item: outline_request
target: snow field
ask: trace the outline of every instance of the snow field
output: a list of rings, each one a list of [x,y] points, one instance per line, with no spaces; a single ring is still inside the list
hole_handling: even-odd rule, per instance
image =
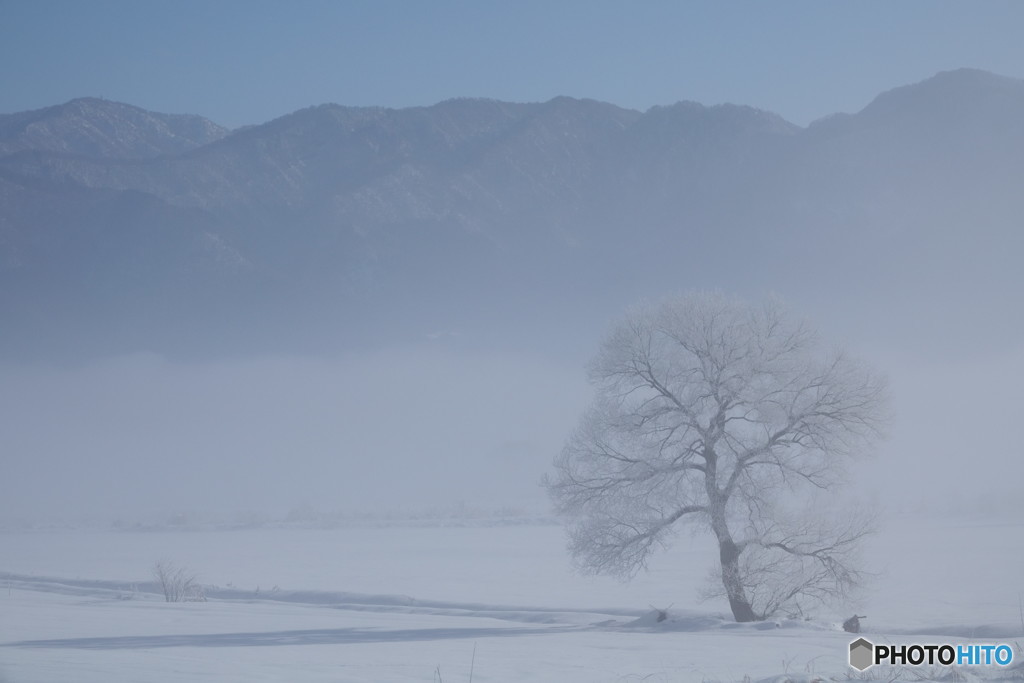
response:
[[[652,560],[650,570],[627,585],[605,577],[580,577],[571,572],[559,526],[406,527],[179,532],[60,531],[0,534],[0,680],[5,683],[151,681],[427,681],[468,681],[472,665],[474,681],[722,681],[878,677],[882,668],[859,675],[845,664],[849,637],[836,624],[850,613],[866,614],[865,636],[877,642],[1024,642],[1017,595],[1024,590],[1024,524],[1014,520],[954,521],[920,517],[894,518],[866,550],[873,568],[881,572],[862,602],[815,613],[813,620],[734,625],[723,603],[697,603],[696,593],[711,566],[713,546],[706,538],[677,537],[675,546]],[[210,602],[168,604],[152,591],[150,568],[162,556],[194,570],[209,588]],[[657,623],[650,606],[671,607],[668,620]],[[989,681],[998,672],[974,670],[966,674]],[[1021,680],[1023,668],[998,673]],[[902,680],[915,680],[921,672],[908,670]]]

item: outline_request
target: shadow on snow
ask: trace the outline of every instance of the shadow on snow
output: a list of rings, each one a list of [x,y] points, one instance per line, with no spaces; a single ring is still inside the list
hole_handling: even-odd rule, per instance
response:
[[[18,641],[0,645],[0,647],[16,647],[50,649],[84,649],[103,650],[184,647],[231,647],[358,644],[382,642],[402,642],[535,635],[578,630],[573,628],[546,627],[542,628],[436,628],[389,630],[375,630],[348,628],[233,633],[98,637]]]

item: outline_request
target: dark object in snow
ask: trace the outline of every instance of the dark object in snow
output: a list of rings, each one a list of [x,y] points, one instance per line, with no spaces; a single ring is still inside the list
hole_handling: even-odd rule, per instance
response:
[[[666,620],[668,615],[668,610],[673,606],[671,605],[667,608],[663,609],[657,608],[651,605],[651,609],[657,614],[656,618],[656,622],[660,623]]]
[[[865,616],[859,616],[855,615],[844,621],[842,625],[844,631],[852,633],[860,633],[860,619],[868,618]]]

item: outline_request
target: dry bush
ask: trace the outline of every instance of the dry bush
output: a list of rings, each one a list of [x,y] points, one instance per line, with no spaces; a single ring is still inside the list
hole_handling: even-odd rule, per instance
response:
[[[161,559],[156,562],[153,568],[153,574],[167,602],[205,602],[206,598],[203,587],[198,583],[197,576],[184,567],[179,566],[167,559]]]

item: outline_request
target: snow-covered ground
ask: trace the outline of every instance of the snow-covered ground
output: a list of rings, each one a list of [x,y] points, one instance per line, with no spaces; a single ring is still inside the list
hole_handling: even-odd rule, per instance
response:
[[[859,675],[845,663],[850,636],[837,623],[854,612],[867,615],[864,635],[877,642],[1024,642],[1020,597],[1024,589],[1024,522],[1006,519],[965,520],[894,517],[867,550],[872,566],[879,574],[861,602],[814,614],[812,619],[747,625],[730,623],[724,603],[697,603],[696,595],[710,568],[712,547],[707,539],[679,536],[673,549],[652,559],[650,571],[625,584],[604,577],[580,577],[570,570],[560,527],[540,525],[401,526],[217,531],[41,531],[0,533],[0,682],[11,683],[53,682],[258,681],[556,681],[561,682],[823,680],[953,679],[939,668],[898,672],[877,667]],[[202,603],[166,603],[154,591],[150,568],[162,557],[198,572],[210,599]],[[1024,680],[1024,666],[959,672],[970,678]],[[668,620],[656,622],[651,607],[670,608]]]

